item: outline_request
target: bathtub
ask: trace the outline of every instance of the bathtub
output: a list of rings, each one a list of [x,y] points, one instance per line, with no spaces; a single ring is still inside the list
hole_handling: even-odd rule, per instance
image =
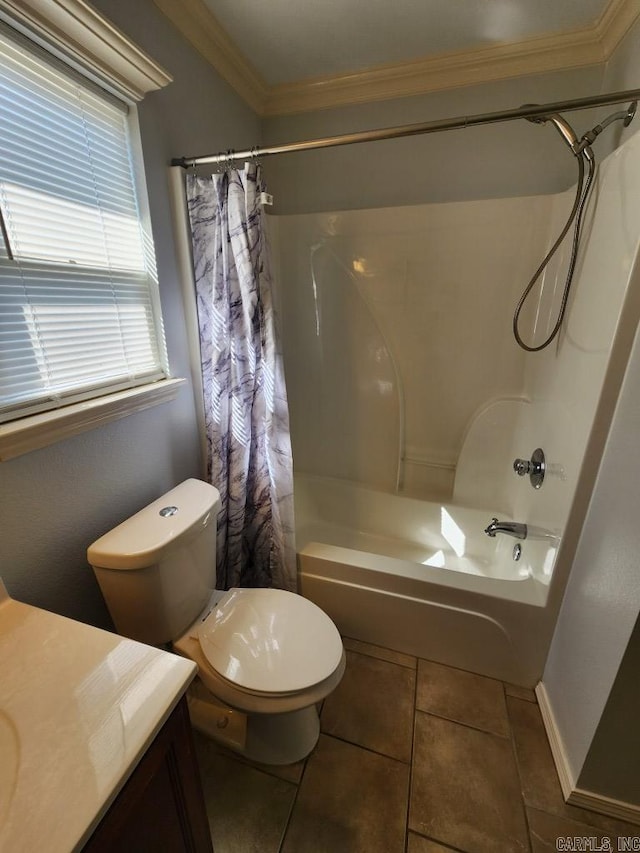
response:
[[[516,540],[501,534],[492,539],[483,533],[492,516],[492,511],[422,501],[374,490],[345,481],[298,475],[295,481],[296,539],[300,592],[330,614],[343,635],[527,687],[535,686],[541,675],[546,651],[536,640],[546,619],[545,604],[558,542],[543,531],[535,531],[521,544],[522,552],[517,562],[512,555]]]

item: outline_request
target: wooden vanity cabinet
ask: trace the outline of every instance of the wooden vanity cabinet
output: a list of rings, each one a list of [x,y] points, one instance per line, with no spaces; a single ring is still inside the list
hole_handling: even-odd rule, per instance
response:
[[[83,849],[84,853],[194,853],[213,853],[213,849],[193,741],[186,700],[183,696]]]

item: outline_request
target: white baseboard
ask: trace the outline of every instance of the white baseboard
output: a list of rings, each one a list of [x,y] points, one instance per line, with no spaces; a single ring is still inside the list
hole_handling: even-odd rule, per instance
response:
[[[558,775],[563,795],[566,801],[575,789],[575,780],[571,771],[562,739],[554,717],[550,703],[544,684],[541,682],[536,686],[535,691],[547,736]]]
[[[603,814],[613,818],[640,826],[640,806],[631,804],[578,788],[573,791],[567,799],[567,804]]]
[[[562,739],[554,717],[551,705],[544,684],[540,681],[535,690],[545,729],[558,775],[563,795],[567,804],[599,813],[631,823],[640,825],[640,806],[613,799],[606,796],[578,788],[572,774]]]

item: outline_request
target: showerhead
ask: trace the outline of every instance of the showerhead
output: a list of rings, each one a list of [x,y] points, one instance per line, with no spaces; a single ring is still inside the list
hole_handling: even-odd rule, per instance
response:
[[[629,104],[629,106],[625,112],[625,116],[623,122],[624,127],[629,126],[635,115],[637,107],[637,101],[634,101]]]
[[[551,114],[544,119],[551,122],[575,155],[576,152],[575,147],[578,143],[578,139],[576,134],[573,129],[563,117],[558,114]]]
[[[529,117],[526,119],[534,123],[541,124],[548,122],[552,123],[565,142],[576,156],[578,155],[578,149],[579,141],[577,135],[567,121],[557,113],[552,113],[546,115]],[[533,104],[522,105],[525,106],[537,106]]]

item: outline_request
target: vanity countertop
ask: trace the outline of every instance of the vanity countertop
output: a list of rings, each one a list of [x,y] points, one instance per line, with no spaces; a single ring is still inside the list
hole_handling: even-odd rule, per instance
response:
[[[37,851],[64,853],[81,849],[196,674],[196,665],[186,659],[11,599],[0,582],[0,852]]]

